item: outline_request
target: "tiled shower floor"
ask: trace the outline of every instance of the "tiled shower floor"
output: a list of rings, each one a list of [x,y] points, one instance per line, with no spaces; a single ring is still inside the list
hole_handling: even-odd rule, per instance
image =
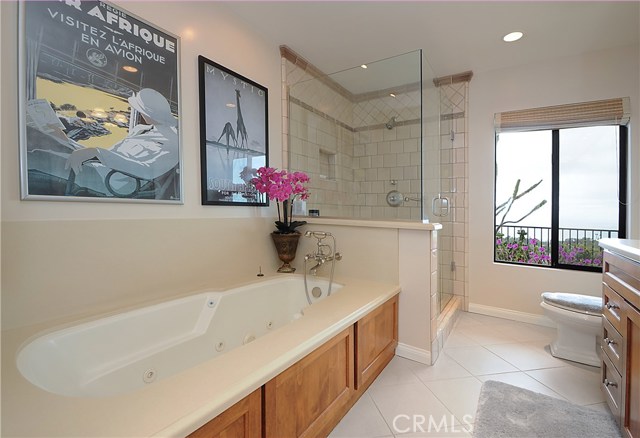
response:
[[[470,437],[482,381],[490,379],[501,381],[582,405],[608,410],[599,389],[600,369],[554,358],[550,355],[548,345],[555,333],[554,329],[476,314],[463,312],[435,366],[428,366],[396,356],[387,367],[332,432],[330,437],[352,438],[361,437]]]

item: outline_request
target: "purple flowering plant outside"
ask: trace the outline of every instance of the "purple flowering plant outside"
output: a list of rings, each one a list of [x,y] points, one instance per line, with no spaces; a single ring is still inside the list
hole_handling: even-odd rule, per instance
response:
[[[547,249],[539,240],[534,238],[530,239],[526,239],[526,233],[520,233],[519,239],[507,238],[501,233],[497,233],[495,245],[496,256],[496,260],[539,265],[551,265],[551,257]]]
[[[266,194],[271,201],[276,201],[278,212],[278,219],[275,223],[278,233],[285,234],[294,233],[296,227],[306,224],[306,221],[293,221],[293,202],[297,199],[305,200],[308,199],[308,190],[305,184],[309,182],[309,176],[303,172],[289,172],[270,167],[261,167],[257,170],[256,177],[250,180],[259,193]]]
[[[506,237],[500,232],[496,233],[495,248],[496,260],[537,265],[551,265],[551,257],[548,242],[540,242],[538,239],[532,238],[527,239],[525,230],[520,230],[517,237]],[[597,243],[588,239],[568,239],[560,243],[558,258],[559,264],[579,266],[602,267],[602,252]]]
[[[586,241],[582,245],[578,244],[576,245],[562,244],[559,249],[559,259],[560,263],[581,266],[589,266],[602,267],[602,250],[596,246],[594,251],[593,249],[594,245],[590,245]]]

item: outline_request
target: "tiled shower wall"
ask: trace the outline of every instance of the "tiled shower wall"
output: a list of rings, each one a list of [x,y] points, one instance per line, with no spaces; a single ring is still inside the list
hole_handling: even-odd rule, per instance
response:
[[[283,112],[285,116],[283,145],[289,160],[289,168],[308,172],[311,178],[309,206],[319,209],[322,216],[333,216],[359,218],[421,220],[422,214],[418,199],[421,193],[420,154],[421,122],[421,98],[419,89],[396,93],[396,98],[387,95],[369,96],[365,98],[347,97],[325,80],[319,79],[308,72],[306,63],[299,65],[283,57]],[[386,202],[387,193],[395,189],[408,199],[400,207],[390,207]],[[437,160],[437,141],[431,141],[432,157]],[[389,130],[385,125],[392,117],[396,117],[396,126]]]
[[[320,211],[323,216],[349,216],[354,214],[354,207],[357,201],[353,175],[353,145],[354,133],[350,125],[352,121],[351,103],[341,94],[313,76],[302,67],[282,58],[283,98],[282,104],[283,120],[283,165],[289,169],[305,171],[311,178],[309,204]],[[334,172],[330,175],[326,168],[329,163],[332,167]],[[289,100],[289,88],[293,88],[292,96]],[[326,163],[331,156],[333,162]]]
[[[444,226],[439,235],[440,266],[441,290],[442,294],[450,294],[459,296],[463,299],[464,309],[468,308],[467,288],[468,270],[468,145],[468,97],[469,81],[440,85],[441,109],[441,180],[443,195],[449,197],[451,201],[450,215],[437,219]]]

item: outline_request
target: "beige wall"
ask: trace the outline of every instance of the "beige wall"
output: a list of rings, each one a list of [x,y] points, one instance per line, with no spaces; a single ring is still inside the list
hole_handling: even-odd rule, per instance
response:
[[[469,194],[469,238],[469,283],[471,304],[496,307],[534,314],[541,314],[539,294],[546,290],[577,292],[595,295],[600,295],[600,274],[493,264],[493,238],[492,234],[493,216],[494,144],[493,117],[496,112],[626,96],[631,98],[631,148],[629,159],[631,165],[630,180],[630,234],[634,239],[640,237],[640,147],[637,131],[640,109],[639,53],[638,46],[634,46],[494,71],[476,73],[470,85],[469,106],[470,139],[469,144],[470,181]]]
[[[277,267],[275,253],[269,238],[271,223],[265,219],[127,219],[117,220],[20,221],[4,223],[2,253],[3,267],[2,301],[3,309],[2,320],[3,328],[10,328],[77,315],[100,313],[144,302],[173,296],[208,287],[218,287],[245,279],[255,279],[261,265],[263,272],[272,273]]]
[[[96,314],[210,287],[225,287],[235,283],[256,279],[260,266],[267,275],[274,274],[279,264],[269,234],[273,230],[272,219],[219,218],[215,219],[155,219],[36,221],[5,222],[3,226],[2,267],[4,272],[2,288],[3,328],[12,328],[66,317]],[[336,236],[338,249],[345,256],[336,266],[336,278],[355,277],[394,283],[398,282],[398,230],[314,225],[306,228],[329,231]],[[315,239],[302,238],[293,266],[302,270],[303,255],[313,250]],[[329,275],[328,267],[323,267],[318,274]]]

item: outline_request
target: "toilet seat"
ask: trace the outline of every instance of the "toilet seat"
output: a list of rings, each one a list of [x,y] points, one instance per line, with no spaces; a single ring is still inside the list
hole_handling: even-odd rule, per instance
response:
[[[541,294],[543,300],[546,304],[566,310],[588,315],[601,316],[603,306],[601,297],[596,297],[569,293],[549,292],[544,292]]]

